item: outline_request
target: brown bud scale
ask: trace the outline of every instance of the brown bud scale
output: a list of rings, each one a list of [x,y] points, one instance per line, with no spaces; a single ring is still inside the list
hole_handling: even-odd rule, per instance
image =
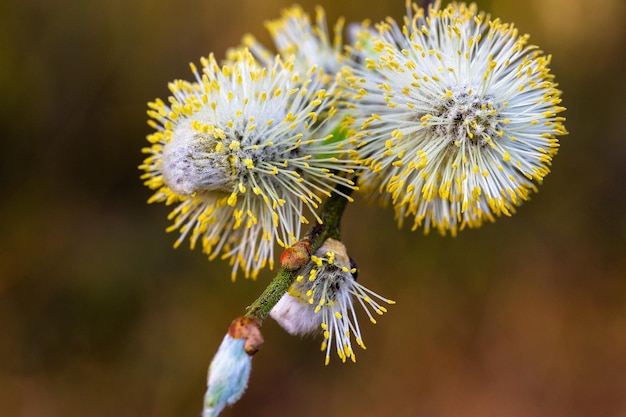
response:
[[[292,271],[299,269],[309,262],[311,255],[310,242],[307,240],[303,240],[296,243],[282,252],[280,259],[281,266],[286,269]]]
[[[235,339],[245,338],[246,340],[244,346],[245,351],[250,355],[252,355],[260,349],[264,341],[260,329],[260,324],[254,319],[247,317],[237,317],[231,324],[228,330],[228,335]]]

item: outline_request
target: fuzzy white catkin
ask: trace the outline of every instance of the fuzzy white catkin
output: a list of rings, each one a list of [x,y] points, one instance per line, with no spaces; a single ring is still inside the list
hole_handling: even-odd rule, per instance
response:
[[[228,335],[226,335],[211,363],[208,376],[208,388],[205,396],[202,417],[214,417],[218,416],[225,406],[234,404],[243,394],[246,389],[251,369],[251,356],[247,354],[244,348],[245,342],[244,338],[236,339]]]
[[[177,194],[189,196],[202,191],[219,191],[230,192],[234,188],[237,179],[233,175],[228,159],[229,154],[220,152],[212,152],[218,142],[212,135],[201,133],[191,127],[191,119],[178,125],[173,131],[172,140],[164,146],[162,159],[164,180],[171,190]]]
[[[279,323],[282,328],[292,335],[304,335],[318,332],[322,323],[323,318],[322,314],[315,314],[312,307],[304,300],[292,296],[286,293],[273,308],[270,313],[270,316]]]

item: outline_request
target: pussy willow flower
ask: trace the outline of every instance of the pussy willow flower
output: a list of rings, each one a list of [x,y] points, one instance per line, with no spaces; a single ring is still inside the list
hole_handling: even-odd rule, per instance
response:
[[[297,70],[305,72],[312,66],[317,66],[323,68],[324,72],[332,76],[339,71],[343,57],[343,49],[342,32],[345,20],[339,19],[335,25],[332,40],[328,29],[324,10],[320,6],[316,8],[315,22],[313,26],[309,15],[303,11],[301,7],[296,5],[282,11],[282,18],[266,22],[266,26],[271,36],[279,55],[284,58],[294,55],[295,59],[294,64]],[[247,35],[242,41],[263,64],[270,64],[274,58],[274,54],[259,42],[251,35]]]
[[[562,111],[560,93],[549,69],[551,57],[528,43],[528,35],[520,35],[514,26],[477,11],[475,4],[453,3],[441,10],[439,1],[426,11],[407,1],[407,16],[402,27],[390,19],[378,26],[379,36],[362,39],[371,33],[363,30],[354,49],[355,58],[346,78],[353,95],[356,136],[361,144],[360,153],[370,171],[361,178],[362,192],[383,192],[383,200],[393,203],[400,225],[405,217],[414,217],[414,229],[423,224],[427,232],[433,226],[443,233],[469,227],[475,227],[502,214],[509,215],[525,200],[549,172],[549,167],[558,147],[557,136],[567,133],[558,114]]]
[[[298,239],[302,222],[307,224],[311,218],[321,222],[315,211],[324,196],[328,196],[338,183],[353,188],[353,182],[343,176],[354,171],[342,141],[333,140],[329,132],[337,122],[334,118],[338,90],[332,85],[321,86],[324,72],[313,66],[305,73],[295,72],[293,58],[284,61],[278,58],[268,67],[261,67],[247,50],[241,49],[230,64],[220,67],[212,56],[201,61],[202,67],[200,71],[191,63],[196,82],[176,81],[169,85],[172,94],[167,104],[159,99],[149,104],[150,126],[157,130],[147,138],[153,145],[143,151],[149,154],[140,168],[146,172],[142,177],[148,187],[156,191],[149,201],[177,205],[168,217],[174,221],[169,230],[181,230],[176,247],[188,236],[192,248],[199,242],[211,260],[221,253],[233,264],[233,280],[238,269],[253,277],[268,263],[272,266],[274,244],[290,245]]]
[[[205,396],[202,417],[217,417],[226,406],[234,404],[243,394],[247,386],[251,369],[251,356],[244,350],[245,339],[241,338],[234,338],[227,334],[224,338],[215,356],[212,361],[209,369],[207,381],[208,387]]]
[[[352,264],[343,243],[333,239],[327,239],[311,258],[310,262],[299,271],[296,279],[288,291],[273,308],[270,314],[288,333],[295,335],[302,335],[322,332],[323,336],[322,350],[326,352],[325,364],[329,364],[331,347],[335,346],[338,355],[344,363],[349,357],[352,361],[356,360],[351,340],[353,335],[357,344],[365,349],[355,310],[355,303],[360,304],[372,323],[376,323],[373,313],[381,315],[388,310],[380,303],[394,304],[394,301],[385,298],[366,288],[356,281],[356,269]]]

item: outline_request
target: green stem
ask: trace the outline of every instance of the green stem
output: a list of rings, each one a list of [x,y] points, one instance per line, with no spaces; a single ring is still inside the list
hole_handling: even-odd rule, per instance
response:
[[[266,319],[270,311],[292,284],[296,277],[296,271],[290,271],[284,268],[282,268],[263,292],[247,309],[245,317],[251,318],[255,320],[260,324]]]
[[[320,212],[321,224],[317,224],[311,228],[305,239],[310,241],[311,252],[313,253],[329,238],[340,239],[340,225],[341,219],[348,201],[346,198],[340,195],[333,193],[325,203]],[[281,268],[277,275],[263,292],[247,309],[245,316],[254,319],[260,324],[265,320],[274,306],[282,297],[294,281],[297,275],[297,271],[290,271],[285,268]],[[349,197],[353,190],[343,186],[339,186],[337,190],[343,193]]]
[[[314,253],[327,239],[332,238],[339,240],[341,239],[340,225],[343,214],[348,202],[346,198],[337,194],[332,194],[321,209],[320,216],[322,223],[318,223],[313,226],[306,237],[309,241],[311,245],[311,252]],[[339,185],[336,190],[350,197],[353,190],[344,186]]]

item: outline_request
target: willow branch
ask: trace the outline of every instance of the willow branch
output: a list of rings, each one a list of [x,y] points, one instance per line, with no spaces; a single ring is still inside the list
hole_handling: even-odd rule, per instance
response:
[[[324,204],[319,214],[322,222],[314,225],[309,231],[305,238],[309,243],[312,254],[329,238],[340,239],[340,223],[348,200],[340,194],[333,193]],[[245,317],[251,318],[255,320],[260,324],[265,320],[274,306],[285,293],[294,281],[297,275],[297,270],[290,270],[282,266],[277,275],[263,292],[247,309]],[[340,185],[337,190],[348,197],[352,193],[352,189]]]

